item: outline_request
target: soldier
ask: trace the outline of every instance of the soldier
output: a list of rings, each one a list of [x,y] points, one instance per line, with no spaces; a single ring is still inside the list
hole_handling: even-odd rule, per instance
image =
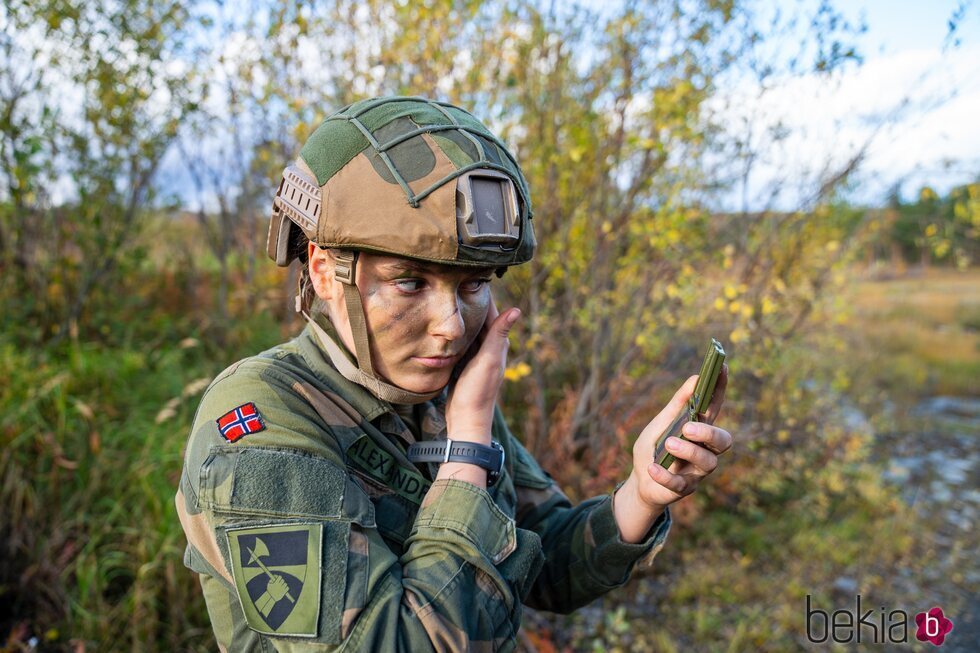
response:
[[[274,202],[267,252],[281,266],[298,257],[303,264],[297,306],[309,323],[297,338],[228,367],[209,387],[198,410],[187,447],[176,504],[188,542],[184,563],[199,575],[219,648],[223,651],[270,650],[513,650],[524,605],[566,613],[625,583],[637,562],[648,563],[662,547],[671,522],[667,505],[692,491],[732,443],[730,434],[708,424],[690,424],[669,449],[678,458],[669,471],[651,463],[654,443],[693,392],[693,376],[642,433],[634,446],[633,472],[613,492],[573,505],[512,434],[495,402],[505,367],[508,331],[520,316],[516,307],[499,314],[490,296],[491,274],[531,259],[535,245],[527,184],[514,158],[482,123],[460,108],[423,99],[397,97],[360,101],[326,118],[285,172]],[[707,417],[713,422],[723,401],[725,374]]]

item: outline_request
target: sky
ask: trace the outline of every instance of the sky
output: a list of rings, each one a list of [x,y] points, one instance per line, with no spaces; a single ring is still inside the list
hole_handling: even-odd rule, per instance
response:
[[[747,199],[754,209],[766,201],[767,184],[779,177],[803,179],[816,174],[830,162],[831,169],[868,144],[864,158],[847,197],[856,203],[881,204],[896,184],[905,200],[915,197],[922,186],[929,185],[941,193],[980,176],[980,1],[970,2],[954,36],[959,43],[950,43],[948,21],[961,2],[946,0],[851,0],[837,4],[851,21],[864,21],[868,30],[857,39],[863,62],[828,80],[814,76],[787,77],[769,91],[759,105],[753,105],[752,119],[757,130],[781,121],[793,135],[766,154],[745,196],[729,197],[728,205]],[[800,197],[789,192],[774,203],[789,209]],[[736,96],[753,97],[753,88],[729,89]],[[785,2],[791,8],[799,5]]]
[[[807,207],[806,200],[825,177],[864,147],[866,152],[844,196],[854,204],[882,205],[896,185],[903,199],[914,199],[925,184],[944,195],[952,187],[980,179],[980,0],[970,0],[954,35],[959,42],[950,41],[948,21],[964,0],[837,0],[834,4],[853,24],[864,23],[868,30],[856,38],[862,64],[846,66],[841,73],[830,76],[806,75],[782,78],[761,96],[751,82],[735,78],[719,99],[729,123],[762,134],[776,124],[786,127],[784,139],[763,149],[745,186],[737,185],[717,200],[720,208],[729,210],[794,209]],[[763,14],[778,7],[789,15],[803,8],[812,12],[820,0],[757,0],[754,6]],[[171,156],[164,164],[164,174],[176,174]],[[609,0],[585,0],[601,10]],[[197,204],[197,197],[183,197],[190,204]],[[773,187],[782,189],[776,198],[770,193]]]
[[[780,142],[761,147],[752,173],[744,185],[738,184],[716,200],[719,208],[726,210],[792,210],[808,207],[807,201],[825,178],[864,148],[864,157],[846,190],[845,198],[856,204],[882,206],[895,186],[906,201],[914,198],[925,184],[944,195],[952,187],[977,180],[980,171],[980,0],[970,0],[954,35],[959,43],[950,43],[948,22],[964,0],[836,0],[835,5],[853,24],[865,23],[867,30],[856,39],[862,64],[846,66],[839,74],[785,76],[760,96],[758,87],[746,79],[732,78],[717,100],[726,124],[763,135],[776,124],[786,128]],[[758,0],[750,5],[763,15],[779,7],[786,16],[803,10],[811,14],[821,0]],[[598,10],[609,9],[609,0],[584,0]],[[170,156],[164,165],[164,175],[176,173]],[[190,204],[197,205],[198,197],[183,197]]]

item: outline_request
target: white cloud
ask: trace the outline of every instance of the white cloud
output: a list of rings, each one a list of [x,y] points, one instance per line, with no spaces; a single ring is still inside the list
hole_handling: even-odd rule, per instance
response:
[[[731,127],[759,137],[781,124],[785,137],[770,145],[756,139],[756,146],[763,144],[758,167],[750,183],[750,200],[755,208],[768,197],[767,188],[778,179],[802,182],[775,202],[781,208],[791,208],[818,187],[820,175],[843,165],[870,140],[853,200],[879,203],[892,184],[903,181],[908,192],[927,182],[943,191],[980,173],[980,132],[975,121],[980,111],[980,44],[945,53],[937,49],[908,50],[869,58],[862,66],[830,76],[808,75],[785,79],[762,92],[759,86],[743,82],[724,94],[712,107]]]

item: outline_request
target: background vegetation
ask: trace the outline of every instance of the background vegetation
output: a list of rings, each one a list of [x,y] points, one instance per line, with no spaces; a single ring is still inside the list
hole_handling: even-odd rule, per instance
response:
[[[172,506],[184,441],[200,392],[225,365],[283,340],[301,328],[288,308],[295,279],[263,258],[266,213],[280,170],[329,111],[362,97],[388,93],[429,95],[470,106],[514,148],[532,186],[540,253],[532,263],[510,271],[495,290],[499,303],[524,310],[502,399],[514,430],[575,499],[606,491],[627,473],[631,440],[693,368],[709,335],[722,338],[731,357],[732,382],[724,422],[738,443],[706,487],[677,505],[671,543],[638,581],[569,618],[529,612],[522,642],[529,650],[794,650],[805,646],[804,596],[827,609],[847,607],[859,591],[873,603],[917,611],[938,603],[954,615],[978,589],[975,561],[937,582],[928,573],[965,560],[965,531],[936,542],[936,524],[904,493],[918,480],[895,476],[889,447],[923,431],[909,408],[932,395],[975,396],[978,375],[980,184],[966,184],[942,197],[925,187],[913,204],[896,197],[884,208],[849,206],[839,192],[860,164],[860,153],[806,181],[797,206],[719,210],[719,197],[746,182],[760,153],[784,134],[753,135],[726,122],[719,89],[734,77],[760,83],[795,73],[830,75],[860,60],[851,43],[856,32],[825,2],[760,28],[752,3],[729,0],[623,2],[601,11],[570,3],[414,2],[235,3],[149,0],[6,2],[0,10],[0,303],[0,480],[0,650],[209,650],[215,648],[197,582],[181,563],[184,540]],[[774,54],[772,43],[803,31],[793,53]]]

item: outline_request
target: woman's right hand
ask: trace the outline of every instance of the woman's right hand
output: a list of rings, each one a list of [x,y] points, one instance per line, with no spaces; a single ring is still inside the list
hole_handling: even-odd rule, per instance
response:
[[[454,440],[462,440],[489,445],[495,402],[506,368],[509,332],[521,314],[520,309],[512,308],[499,315],[492,300],[483,327],[471,349],[478,348],[469,360],[460,361],[464,368],[450,389],[446,407],[447,435]]]

